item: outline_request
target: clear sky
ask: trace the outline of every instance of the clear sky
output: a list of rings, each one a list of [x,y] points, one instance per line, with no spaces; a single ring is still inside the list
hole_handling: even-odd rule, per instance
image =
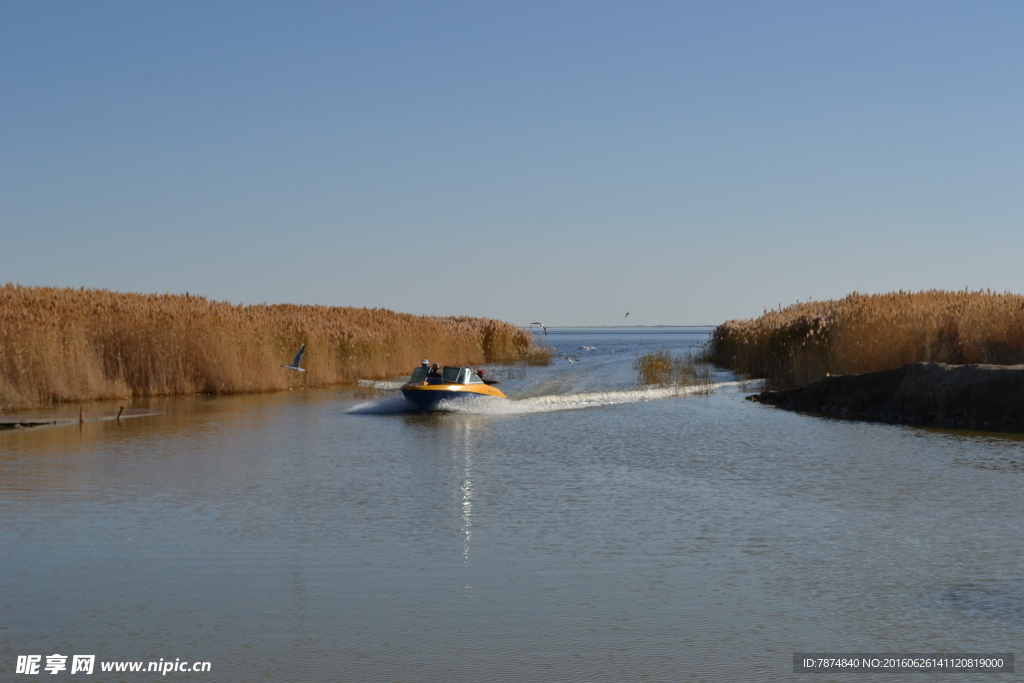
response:
[[[716,323],[800,300],[895,290],[986,288],[1024,293],[1024,2],[522,2],[0,2],[0,7],[0,282],[152,292],[194,292],[229,302],[284,302],[381,307],[412,313],[476,315],[557,325]]]

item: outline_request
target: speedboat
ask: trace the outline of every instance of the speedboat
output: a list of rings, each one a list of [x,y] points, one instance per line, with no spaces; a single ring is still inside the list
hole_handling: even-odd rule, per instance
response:
[[[430,376],[428,369],[424,367],[415,369],[408,382],[400,388],[404,397],[417,408],[425,412],[432,412],[446,409],[442,402],[465,399],[494,398],[507,398],[500,390],[493,386],[498,382],[485,381],[470,367],[445,366],[439,376]]]

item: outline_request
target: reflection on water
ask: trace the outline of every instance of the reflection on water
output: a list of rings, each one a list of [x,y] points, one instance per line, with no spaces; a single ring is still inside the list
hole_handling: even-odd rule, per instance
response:
[[[463,545],[463,556],[465,564],[469,562],[469,553],[472,536],[473,490],[471,467],[472,463],[472,454],[469,441],[471,436],[471,423],[467,422],[460,426],[461,436],[464,445],[461,453],[462,467],[462,480],[460,489],[461,495],[461,516],[464,536]]]
[[[165,414],[143,420],[0,433],[0,660],[12,663],[18,654],[94,653],[101,659],[192,658],[212,661],[214,670],[193,680],[532,681],[790,680],[793,651],[1019,651],[1024,571],[1021,439],[812,418],[750,403],[732,386],[711,397],[636,395],[630,364],[639,350],[691,348],[706,339],[707,330],[551,330],[548,341],[582,360],[501,374],[503,389],[523,406],[580,403],[568,409],[417,415],[405,410],[352,413],[357,405],[388,400],[386,391],[313,390],[213,399],[201,397],[149,402]]]

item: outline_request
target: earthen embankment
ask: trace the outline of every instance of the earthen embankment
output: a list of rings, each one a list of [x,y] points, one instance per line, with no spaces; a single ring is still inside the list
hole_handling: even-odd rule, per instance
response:
[[[817,413],[836,417],[931,426],[1000,431],[1024,432],[1024,365],[951,365],[940,363],[913,363],[896,368],[866,373],[826,377],[805,387],[766,392],[750,397],[751,400],[789,410]]]

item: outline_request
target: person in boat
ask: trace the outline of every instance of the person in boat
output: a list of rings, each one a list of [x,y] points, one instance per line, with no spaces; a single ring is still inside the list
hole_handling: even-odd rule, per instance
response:
[[[494,380],[489,380],[485,378],[486,371],[482,369],[477,369],[476,373],[485,384],[490,385],[494,385],[500,383]]]
[[[428,360],[424,359],[419,367],[415,368],[411,375],[410,380],[413,383],[426,381],[429,374],[430,366]]]
[[[431,367],[427,375],[428,378],[439,378],[442,376],[438,364],[434,363]]]

